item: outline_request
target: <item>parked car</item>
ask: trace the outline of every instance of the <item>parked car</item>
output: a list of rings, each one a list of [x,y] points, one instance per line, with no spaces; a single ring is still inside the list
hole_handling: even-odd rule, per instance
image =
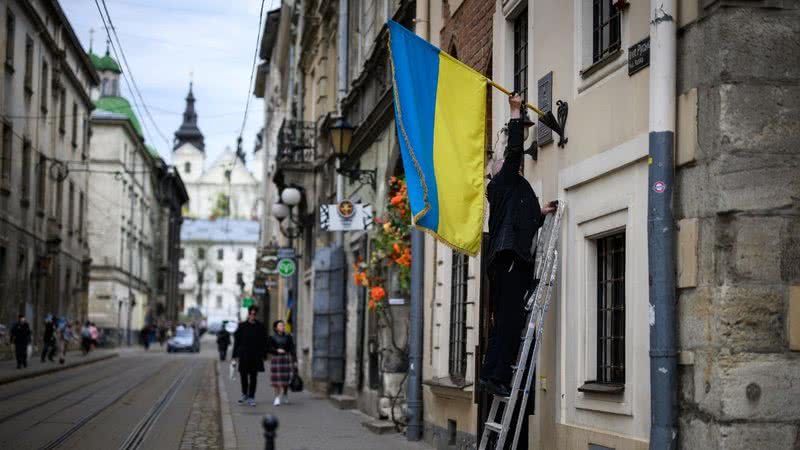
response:
[[[186,352],[192,352],[196,353],[200,351],[200,347],[199,338],[194,328],[188,327],[178,327],[175,332],[175,336],[168,340],[167,345],[167,349],[168,353],[185,351]]]

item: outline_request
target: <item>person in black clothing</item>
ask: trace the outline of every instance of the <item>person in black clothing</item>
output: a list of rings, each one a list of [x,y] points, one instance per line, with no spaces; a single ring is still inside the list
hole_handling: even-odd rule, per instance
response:
[[[274,406],[280,406],[281,403],[288,404],[288,387],[297,364],[296,354],[294,341],[291,335],[285,332],[285,324],[282,320],[278,320],[273,323],[273,328],[274,334],[270,336],[269,345],[269,353],[273,355],[270,363],[271,375],[271,383],[273,387],[275,397],[273,402]]]
[[[220,359],[221,361],[225,361],[227,354],[227,350],[230,344],[230,333],[226,329],[227,321],[224,321],[220,330],[217,335],[216,343],[217,342]]]
[[[27,348],[31,341],[31,331],[30,326],[27,321],[25,315],[20,314],[16,323],[12,326],[10,334],[11,343],[15,345],[15,352],[17,364],[17,369],[27,368]]]
[[[45,325],[43,339],[43,344],[41,356],[41,362],[44,363],[46,356],[49,361],[54,362],[54,358],[56,351],[56,331],[55,322],[52,316],[48,315],[45,319]]]
[[[251,406],[256,406],[255,397],[258,372],[265,372],[264,361],[267,355],[268,334],[263,324],[255,318],[259,309],[255,306],[249,306],[247,320],[240,323],[234,335],[233,361],[237,364],[241,380],[242,396],[238,402],[240,404],[247,402]]]
[[[528,182],[521,174],[525,121],[521,115],[522,99],[518,94],[513,94],[509,99],[511,118],[508,124],[508,143],[502,167],[492,178],[486,190],[490,206],[489,227],[489,247],[486,255],[491,299],[493,304],[493,321],[489,335],[487,352],[481,371],[480,383],[490,392],[502,396],[510,395],[509,384],[512,378],[512,366],[515,362],[526,317],[524,298],[527,291],[534,288],[533,274],[534,262],[530,251],[534,236],[543,223],[545,215],[555,211],[555,202],[551,202],[544,208],[540,208],[538,198]]]

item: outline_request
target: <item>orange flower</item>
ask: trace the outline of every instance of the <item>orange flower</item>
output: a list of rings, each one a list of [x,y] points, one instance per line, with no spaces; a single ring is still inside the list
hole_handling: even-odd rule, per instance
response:
[[[393,197],[392,197],[390,201],[391,205],[396,206],[401,205],[404,200],[404,198],[399,194],[398,194]]]
[[[377,302],[381,300],[385,297],[385,290],[381,287],[373,287],[370,291],[370,299],[376,302]]]
[[[375,301],[371,299],[370,299],[368,303],[368,307],[370,311],[375,311],[377,305]]]
[[[400,247],[398,243],[394,243],[393,245],[393,249],[395,253],[400,254],[401,252],[401,251]]]

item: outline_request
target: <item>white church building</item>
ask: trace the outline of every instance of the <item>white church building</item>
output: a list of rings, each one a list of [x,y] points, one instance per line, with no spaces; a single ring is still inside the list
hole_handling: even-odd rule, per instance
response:
[[[190,199],[188,205],[183,212],[184,222],[181,233],[182,253],[180,266],[183,276],[180,287],[184,315],[204,316],[210,326],[225,320],[237,320],[242,298],[251,295],[256,253],[260,232],[259,218],[263,204],[260,191],[262,170],[260,158],[253,158],[253,172],[246,165],[244,152],[239,148],[234,152],[228,147],[210,163],[206,152],[204,137],[198,126],[194,94],[190,83],[182,124],[175,133],[172,162],[183,180]]]

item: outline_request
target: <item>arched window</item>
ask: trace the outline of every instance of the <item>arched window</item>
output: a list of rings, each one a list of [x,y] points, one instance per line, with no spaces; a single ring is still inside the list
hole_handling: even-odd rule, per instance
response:
[[[191,173],[191,164],[190,162],[186,162],[184,165],[184,173],[187,174]]]

